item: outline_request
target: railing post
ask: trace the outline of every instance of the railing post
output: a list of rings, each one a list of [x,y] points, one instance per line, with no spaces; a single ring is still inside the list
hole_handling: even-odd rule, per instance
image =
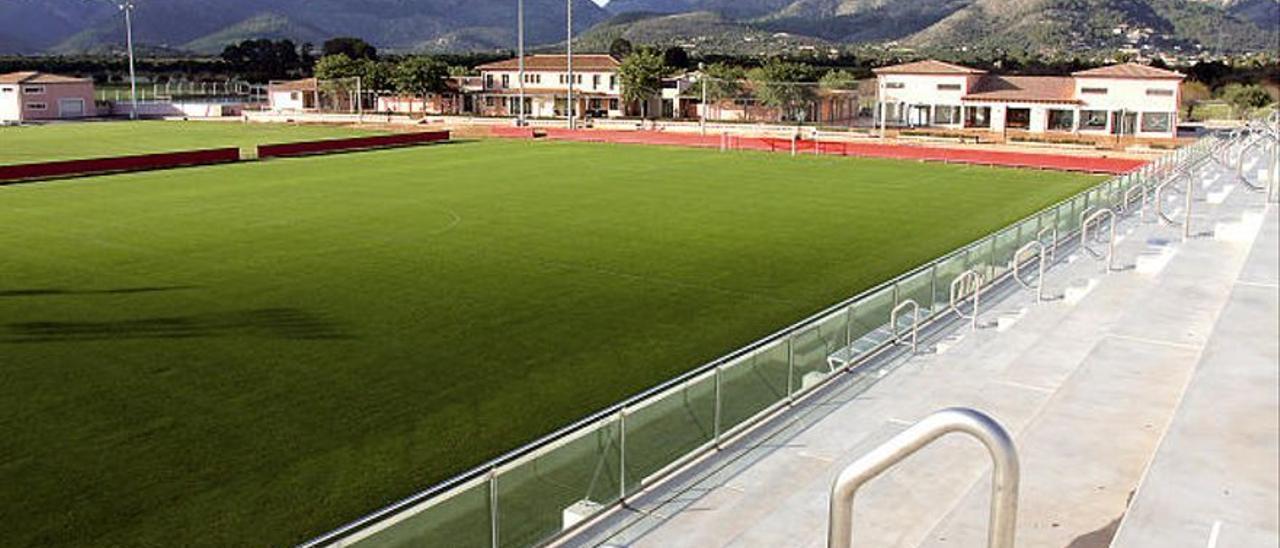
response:
[[[619,429],[619,501],[625,502],[627,495],[626,484],[626,410],[624,406],[619,411],[618,419]]]
[[[497,478],[496,467],[490,469],[488,485],[489,485],[490,505],[489,503],[490,515],[491,537],[491,544],[492,548],[499,548],[499,518],[498,505]]]
[[[930,415],[858,459],[841,471],[832,483],[829,498],[828,548],[851,548],[853,541],[853,503],[858,490],[867,482],[934,441],[949,433],[964,433],[977,439],[985,446],[993,464],[991,505],[988,526],[988,548],[1014,548],[1020,479],[1020,467],[1016,447],[1009,433],[991,417],[975,410],[963,408],[949,408]]]
[[[793,331],[787,335],[788,363],[787,396],[789,402],[794,402],[793,393],[794,365],[794,343],[795,331]]]
[[[714,399],[715,401],[713,413],[713,433],[714,445],[718,450],[721,446],[721,434],[722,430],[721,426],[722,418],[722,375],[723,365],[717,365],[714,371]]]

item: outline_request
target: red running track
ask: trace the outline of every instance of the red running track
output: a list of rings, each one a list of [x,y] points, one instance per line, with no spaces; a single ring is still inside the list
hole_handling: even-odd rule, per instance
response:
[[[1115,158],[1096,158],[1077,156],[999,151],[971,150],[890,144],[800,140],[796,144],[797,153],[928,161],[1110,174],[1126,174],[1148,163],[1142,160]],[[558,128],[536,129],[549,139],[570,141],[682,146],[708,148],[721,148],[723,136],[646,131],[572,130]],[[744,137],[732,136],[733,148],[762,151],[791,152],[792,140],[763,137]],[[534,129],[508,127],[494,127],[493,134],[501,137],[534,138]]]

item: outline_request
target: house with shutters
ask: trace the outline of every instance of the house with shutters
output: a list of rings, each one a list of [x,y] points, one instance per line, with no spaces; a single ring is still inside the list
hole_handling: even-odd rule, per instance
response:
[[[1181,85],[1185,74],[1133,63],[1121,64],[1081,71],[1065,76],[1005,76],[990,74],[982,70],[934,60],[927,60],[876,69],[877,87],[877,123],[882,127],[928,127],[1000,134],[1068,134],[1078,136],[1109,136],[1159,139],[1176,137]]]
[[[602,118],[624,116],[626,109],[618,73],[621,62],[609,55],[584,54],[572,56],[572,94],[576,112],[582,117]],[[546,55],[529,55],[524,58],[523,93],[525,115],[534,118],[567,117],[568,111],[570,84],[569,63],[566,55],[550,54]],[[519,57],[477,66],[482,82],[480,88],[472,94],[472,107],[475,113],[485,116],[515,116],[520,112],[521,78]]]

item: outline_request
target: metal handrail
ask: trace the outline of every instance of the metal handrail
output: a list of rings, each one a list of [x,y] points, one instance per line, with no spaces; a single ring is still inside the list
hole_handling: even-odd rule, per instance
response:
[[[1059,243],[1058,232],[1058,227],[1056,226],[1046,227],[1038,231],[1036,241],[1043,242],[1045,233],[1051,233],[1052,237],[1051,245],[1048,250],[1050,259],[1056,258]]]
[[[1017,250],[1014,255],[1013,266],[1013,277],[1020,285],[1029,290],[1034,288],[1031,285],[1024,281],[1021,275],[1021,269],[1023,262],[1021,258],[1027,251],[1035,249],[1037,255],[1038,269],[1038,276],[1036,285],[1037,297],[1037,302],[1044,301],[1044,282],[1046,267],[1046,249],[1044,245],[1040,240],[1029,242]]]
[[[1125,192],[1120,209],[1122,213],[1129,214],[1129,208],[1133,202],[1133,197],[1136,192],[1141,192],[1140,204],[1140,218],[1142,222],[1147,222],[1147,203],[1150,198],[1150,188],[1145,184],[1139,184],[1130,188]]]
[[[1183,241],[1190,239],[1190,227],[1191,211],[1193,200],[1193,178],[1189,176],[1183,177],[1183,175],[1189,175],[1185,171],[1178,176],[1165,180],[1156,188],[1155,199],[1155,208],[1158,219],[1169,226],[1183,226]],[[1164,210],[1164,194],[1167,188],[1177,182],[1181,178],[1185,178],[1186,182],[1185,195],[1184,217],[1181,223],[1172,219]]]
[[[1245,145],[1241,151],[1236,163],[1236,175],[1243,185],[1252,191],[1259,192],[1265,191],[1266,187],[1255,185],[1247,176],[1245,172],[1244,165],[1249,151],[1265,143],[1263,138],[1258,138]]]
[[[980,306],[980,298],[983,280],[981,275],[976,270],[970,269],[957,276],[950,284],[950,309],[956,313],[960,318],[971,320],[971,328],[976,330]],[[966,315],[959,306],[966,296],[971,287],[973,295],[972,315]]]
[[[1016,532],[1020,468],[1016,447],[1009,433],[996,421],[987,414],[969,408],[949,408],[931,414],[849,465],[834,480],[830,490],[828,536],[827,548],[851,548],[853,540],[853,504],[856,493],[867,482],[934,441],[949,433],[964,433],[976,438],[986,447],[993,463],[992,496],[988,527],[988,548],[1013,548]]]
[[[1109,208],[1102,208],[1083,220],[1081,226],[1081,249],[1098,260],[1107,260],[1107,272],[1114,270],[1116,240],[1117,236],[1116,227],[1116,214]],[[1101,224],[1100,219],[1105,217],[1109,220],[1109,236],[1108,249],[1105,255],[1095,252],[1089,245],[1089,228],[1091,224]]]
[[[898,314],[903,308],[912,307],[911,345],[912,353],[917,351],[918,332],[920,321],[920,308],[917,302],[913,299],[906,299],[897,305],[891,312],[890,319],[891,333],[895,344],[899,343],[898,328],[897,322]]]

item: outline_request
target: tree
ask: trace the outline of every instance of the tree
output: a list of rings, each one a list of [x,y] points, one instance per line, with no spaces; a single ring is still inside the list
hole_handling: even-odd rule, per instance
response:
[[[304,65],[298,49],[291,40],[274,41],[265,39],[258,40],[246,40],[239,43],[226,46],[220,56],[237,73],[244,79],[256,82],[261,82],[298,76],[311,65]]]
[[[343,80],[362,76],[363,72],[362,63],[353,59],[347,55],[339,53],[321,57],[315,64],[314,73],[317,78],[323,80]]]
[[[749,71],[748,78],[758,99],[764,104],[778,109],[783,118],[803,122],[807,116],[808,108],[816,98],[816,88],[813,84],[813,69],[807,65],[786,62],[772,59],[760,67]]]
[[[623,99],[629,103],[641,102],[642,117],[648,117],[648,102],[661,91],[661,79],[667,74],[667,68],[661,55],[649,49],[642,49],[633,52],[622,60],[618,71]]]
[[[856,90],[859,84],[857,79],[851,72],[843,70],[832,70],[823,75],[819,82],[821,89],[834,91],[843,90]]]
[[[1237,116],[1244,117],[1248,115],[1251,110],[1268,105],[1271,101],[1271,97],[1262,86],[1255,84],[1231,84],[1222,89],[1222,98],[1232,106]]]
[[[421,96],[426,102],[426,97],[431,94],[442,94],[448,90],[449,66],[443,62],[431,57],[421,56],[412,56],[404,59],[393,68],[392,75],[392,80],[396,89],[400,93],[415,97]]]
[[[740,67],[723,63],[714,63],[703,68],[697,85],[687,90],[686,95],[690,97],[702,98],[705,90],[706,105],[703,106],[704,110],[709,109],[712,104],[718,108],[721,103],[740,97],[744,91],[743,82],[746,78],[746,71]],[[703,112],[709,117],[709,113]]]
[[[690,62],[688,54],[684,49],[678,46],[666,48],[663,52],[663,61],[666,66],[674,70],[688,68]]]
[[[1211,91],[1209,87],[1203,83],[1197,81],[1189,80],[1182,83],[1180,96],[1181,106],[1186,109],[1186,117],[1189,118],[1192,116],[1195,106],[1200,102],[1211,98]]]
[[[624,38],[620,37],[613,40],[609,48],[609,54],[617,59],[623,59],[633,52],[633,46],[631,42]]]
[[[325,41],[322,47],[322,55],[327,56],[342,54],[352,59],[377,59],[377,48],[362,39],[353,37],[338,37]]]
[[[389,90],[393,88],[392,78],[393,70],[393,65],[386,62],[365,59],[367,60],[357,61],[363,90],[376,92]]]

